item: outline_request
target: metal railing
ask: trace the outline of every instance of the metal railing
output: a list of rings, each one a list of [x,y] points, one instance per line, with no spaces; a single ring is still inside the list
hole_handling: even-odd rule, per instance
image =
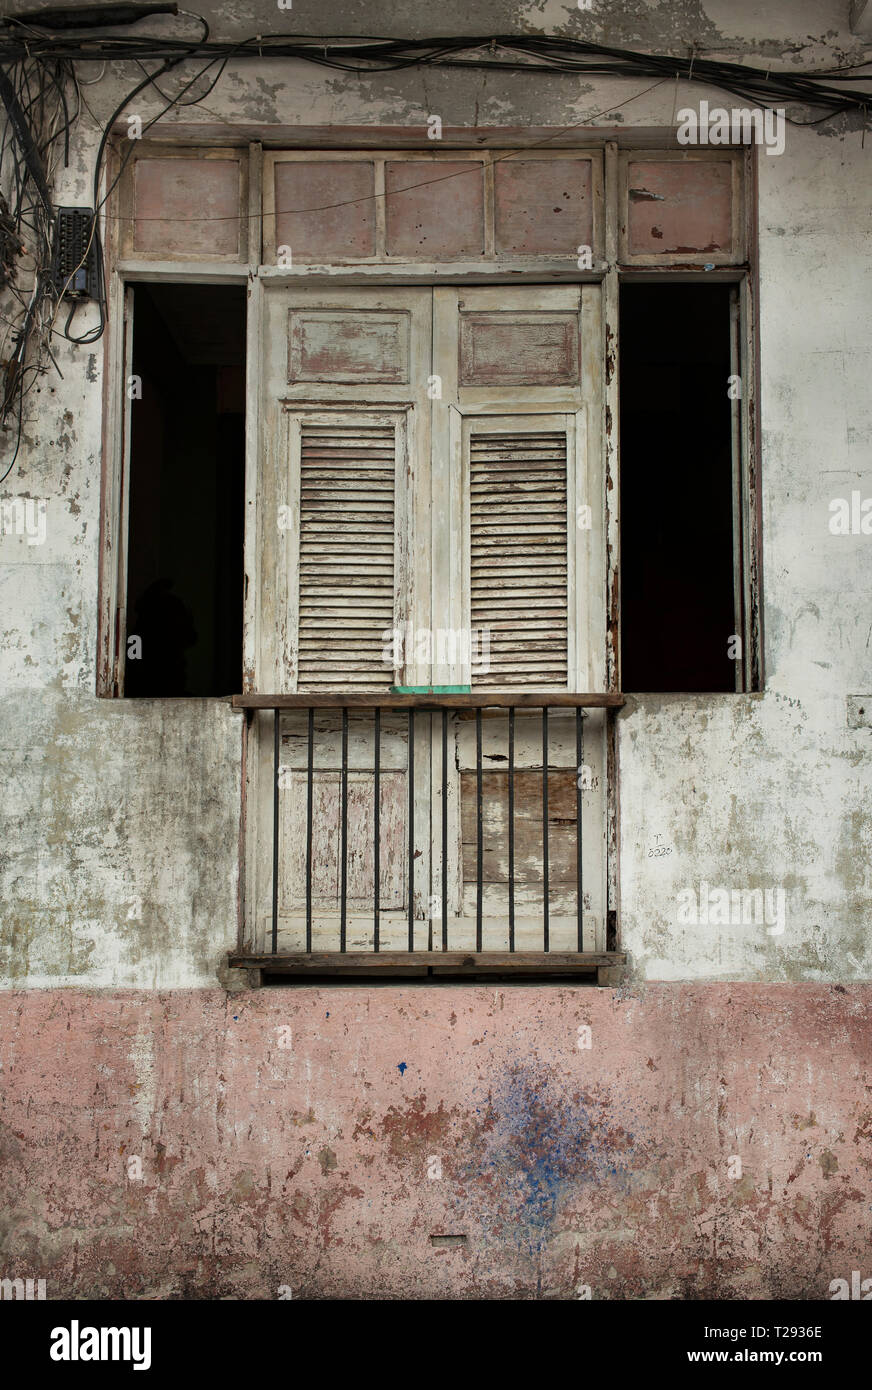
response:
[[[232,697],[232,707],[245,710],[250,721],[257,711],[273,713],[271,909],[268,952],[235,952],[230,963],[251,968],[331,968],[338,963],[370,966],[405,964],[500,968],[507,963],[504,953],[484,951],[484,808],[483,711],[507,711],[507,881],[508,955],[517,964],[543,959],[557,965],[613,966],[623,958],[615,951],[584,952],[583,839],[581,778],[575,778],[576,950],[551,951],[549,861],[549,775],[567,769],[549,767],[549,711],[574,712],[576,768],[583,764],[584,710],[603,709],[608,719],[625,701],[620,693],[577,694],[561,692],[467,693],[463,694],[335,693],[308,692],[289,695],[242,694]],[[445,887],[449,853],[449,719],[458,714],[475,719],[475,952],[449,950],[449,901]],[[280,769],[282,713],[306,713],[305,912],[305,953],[279,952]],[[516,712],[541,711],[542,953],[516,948]],[[315,715],[323,710],[340,712],[338,903],[339,951],[313,953],[313,823],[315,796]],[[382,948],[381,850],[382,715],[407,715],[407,861],[406,872],[407,946],[402,952]],[[349,714],[372,713],[372,768],[373,799],[371,946],[365,957],[348,951],[349,864],[348,860]],[[433,826],[433,844],[438,836],[441,858],[439,917],[427,952],[416,951],[416,859],[415,836],[415,752],[416,718],[423,714],[441,722],[441,795],[440,824]]]

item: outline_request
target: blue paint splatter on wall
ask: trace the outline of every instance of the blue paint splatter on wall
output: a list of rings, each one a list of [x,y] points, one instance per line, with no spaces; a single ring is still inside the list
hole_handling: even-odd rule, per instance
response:
[[[397,1067],[401,1075],[404,1075],[405,1070],[407,1069],[407,1065],[405,1062],[401,1062]]]
[[[501,1202],[483,1201],[476,1209],[493,1238],[541,1251],[580,1184],[602,1186],[611,1196],[631,1191],[637,1166],[644,1166],[644,1158],[635,1153],[636,1136],[625,1128],[626,1116],[615,1116],[612,1097],[593,1094],[572,1095],[550,1074],[524,1061],[513,1064],[492,1079],[478,1142],[473,1145],[464,1179],[474,1187],[484,1181],[490,1191],[503,1193]]]

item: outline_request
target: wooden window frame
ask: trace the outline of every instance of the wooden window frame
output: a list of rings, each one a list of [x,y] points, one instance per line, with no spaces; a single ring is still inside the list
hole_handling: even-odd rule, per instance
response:
[[[260,260],[261,186],[261,150],[259,144],[170,146],[145,140],[135,148],[129,164],[147,157],[232,157],[240,159],[240,254],[237,259],[161,260],[152,255],[129,255],[132,170],[123,164],[127,149],[119,140],[107,162],[106,189],[118,186],[117,196],[110,195],[103,211],[107,310],[104,340],[103,412],[98,593],[98,638],[95,694],[106,699],[124,697],[124,659],[127,631],[127,566],[129,494],[130,404],[126,390],[132,349],[132,285],[136,283],[175,284],[250,285]],[[250,418],[249,404],[257,384],[247,356],[252,347],[252,326],[250,314],[246,334],[246,458],[252,454],[256,421]]]

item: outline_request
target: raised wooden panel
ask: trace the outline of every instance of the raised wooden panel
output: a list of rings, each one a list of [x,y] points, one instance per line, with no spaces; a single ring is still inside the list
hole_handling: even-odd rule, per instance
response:
[[[335,912],[340,905],[341,881],[341,772],[317,770],[313,775],[312,820],[312,894],[314,910]],[[381,771],[379,792],[380,908],[385,911],[401,909],[405,904],[408,795],[405,772]],[[374,897],[374,774],[349,771],[347,781],[347,909],[371,911]],[[284,914],[305,910],[307,824],[307,775],[301,771],[288,771],[280,785],[282,805],[279,910]]]
[[[238,257],[240,244],[242,182],[240,160],[228,158],[199,158],[139,158],[134,162],[132,250],[134,254],[157,255],[168,258]]]
[[[543,725],[540,713],[516,711],[511,744],[507,718],[486,712],[479,723],[472,711],[453,717],[450,767],[456,770],[456,798],[449,801],[450,832],[455,836],[457,864],[450,900],[457,914],[448,924],[449,949],[471,948],[477,940],[477,768],[479,735],[482,772],[482,938],[484,949],[506,949],[508,941],[510,823],[513,829],[515,942],[516,950],[543,949]],[[580,794],[582,822],[582,929],[585,949],[602,948],[605,938],[604,822],[605,768],[604,720],[584,716],[580,751],[575,713],[551,710],[548,722],[548,856],[549,948],[577,950],[579,929],[577,812]],[[513,757],[513,808],[510,816],[508,764]],[[577,785],[579,763],[591,773],[580,789]]]
[[[374,166],[372,162],[326,161],[322,162],[276,161],[274,167],[275,246],[289,246],[294,260],[318,262],[370,257],[375,254],[376,219],[374,193]]]
[[[442,161],[438,162],[406,160],[385,162],[386,250],[390,257],[440,259],[456,256],[481,255],[484,250],[484,220],[483,165],[475,161]]]
[[[409,381],[410,320],[408,312],[391,312],[355,308],[351,309],[290,309],[289,314],[289,341],[288,382],[311,382],[403,384]]]
[[[548,771],[549,883],[551,889],[575,887],[577,882],[576,809],[576,772]],[[519,771],[514,773],[514,869],[516,885],[542,885],[543,846],[542,798],[543,780],[541,771]],[[483,833],[482,878],[486,884],[508,884],[508,829],[509,821],[507,772],[485,772],[482,777]],[[472,770],[460,772],[463,882],[474,885],[477,875],[477,774]]]
[[[459,386],[516,386],[529,387],[575,385],[579,377],[579,336],[577,313],[487,312],[460,314]]]
[[[626,170],[626,204],[624,238],[625,254],[630,257],[713,256],[719,259],[734,257],[737,248],[735,244],[733,193],[733,160],[673,159],[667,160],[629,159]]]
[[[593,245],[592,165],[588,159],[517,159],[494,160],[494,177],[495,249],[497,253],[520,254],[577,254],[578,245]]]

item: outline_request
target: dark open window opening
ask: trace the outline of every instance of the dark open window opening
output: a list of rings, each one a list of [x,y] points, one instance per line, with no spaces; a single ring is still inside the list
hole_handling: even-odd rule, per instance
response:
[[[620,471],[622,687],[627,692],[735,691],[736,657],[743,655],[731,639],[742,634],[741,616],[736,613],[733,500],[733,403],[729,396],[731,368],[731,285],[623,284],[620,319]]]
[[[127,611],[124,694],[143,697],[221,696],[241,691],[242,649],[246,296],[243,287],[160,283],[133,286],[132,398],[129,405],[130,451]]]

